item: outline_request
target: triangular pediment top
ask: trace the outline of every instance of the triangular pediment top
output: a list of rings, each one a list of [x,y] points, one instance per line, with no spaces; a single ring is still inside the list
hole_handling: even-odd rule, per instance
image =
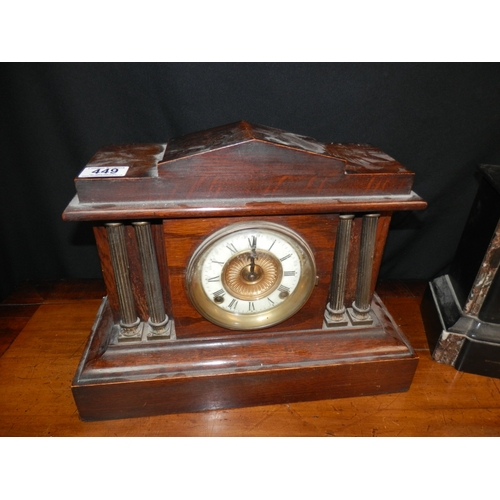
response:
[[[234,123],[185,135],[168,141],[164,157],[160,163],[164,163],[190,157],[196,155],[202,155],[225,148],[234,148],[249,142],[255,141],[302,152],[329,157],[333,157],[327,145],[309,137],[266,126],[252,124],[244,121]]]
[[[413,182],[413,174],[392,158],[377,148],[366,144],[322,143],[311,138],[268,127],[255,125],[243,121],[172,139],[166,144],[136,144],[102,148],[91,160],[91,167],[111,167],[126,166],[127,170],[116,176],[92,174],[77,177],[76,184],[81,203],[154,202],[176,201],[181,204],[194,200],[252,200],[256,201],[281,200],[410,196]]]

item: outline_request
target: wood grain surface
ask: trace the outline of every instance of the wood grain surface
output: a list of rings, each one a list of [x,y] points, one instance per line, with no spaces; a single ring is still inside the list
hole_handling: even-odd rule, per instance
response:
[[[10,337],[12,341],[0,359],[0,436],[500,436],[500,380],[458,372],[454,368],[434,362],[429,354],[419,310],[419,305],[425,284],[380,283],[377,290],[392,315],[419,354],[420,360],[411,389],[405,393],[277,405],[110,421],[85,423],[79,419],[71,392],[71,384],[104,289],[101,282],[66,282],[43,284],[36,287],[25,286],[0,306],[1,338]]]
[[[88,166],[97,167],[128,166],[125,176],[107,177],[76,177],[75,184],[81,203],[113,203],[176,200],[181,204],[194,199],[216,200],[243,199],[266,200],[270,198],[293,197],[297,198],[312,197],[365,196],[410,195],[414,174],[374,146],[355,144],[323,144],[314,139],[242,121],[168,140],[168,144],[142,144],[104,147],[92,158]]]

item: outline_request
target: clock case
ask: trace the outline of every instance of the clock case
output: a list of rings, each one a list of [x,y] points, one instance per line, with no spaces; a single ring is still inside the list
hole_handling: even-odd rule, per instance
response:
[[[393,211],[423,209],[427,204],[412,191],[414,174],[375,147],[357,144],[331,144],[276,129],[240,122],[169,140],[166,144],[134,144],[105,147],[96,153],[87,166],[102,170],[119,166],[130,167],[123,177],[79,177],[75,179],[77,194],[65,210],[63,220],[92,222],[107,293],[100,307],[71,387],[82,420],[98,420],[369,395],[405,391],[409,389],[419,358],[374,290]],[[252,221],[272,222],[292,229],[306,241],[314,253],[317,271],[316,285],[307,303],[292,317],[273,327],[252,331],[227,330],[204,319],[191,304],[186,287],[186,270],[191,256],[208,236],[232,224]],[[363,293],[369,298],[365,321],[356,321],[352,303],[360,300]],[[333,297],[346,305],[340,316],[332,316]],[[370,236],[365,235],[369,220],[375,220]],[[134,324],[123,319],[137,315]],[[116,243],[114,233],[117,227],[121,232]],[[146,242],[139,232],[147,228]],[[163,326],[158,321],[158,313],[164,317]],[[344,231],[347,218],[350,231]]]

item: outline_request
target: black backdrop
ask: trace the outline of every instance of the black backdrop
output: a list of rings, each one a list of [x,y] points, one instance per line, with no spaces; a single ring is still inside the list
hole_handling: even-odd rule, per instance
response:
[[[324,142],[364,142],[376,145],[416,173],[414,190],[430,203],[426,212],[400,213],[394,219],[381,270],[382,278],[428,279],[445,272],[452,258],[477,188],[476,169],[480,163],[500,163],[500,64],[287,63],[244,63],[59,64],[2,64],[1,69],[1,170],[0,296],[6,296],[23,280],[100,277],[100,268],[89,224],[61,222],[61,213],[75,193],[73,180],[97,149],[106,144],[132,142],[163,142],[171,137],[243,119],[313,137]]]

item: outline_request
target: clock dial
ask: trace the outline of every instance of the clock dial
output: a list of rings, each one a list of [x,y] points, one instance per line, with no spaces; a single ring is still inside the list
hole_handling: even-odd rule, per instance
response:
[[[313,254],[306,242],[296,233],[283,226],[266,222],[235,224],[215,233],[201,244],[194,254],[188,266],[187,275],[187,287],[192,303],[203,316],[214,323],[227,328],[248,330],[268,327],[285,320],[297,312],[308,299],[313,289],[316,277],[316,270]]]

